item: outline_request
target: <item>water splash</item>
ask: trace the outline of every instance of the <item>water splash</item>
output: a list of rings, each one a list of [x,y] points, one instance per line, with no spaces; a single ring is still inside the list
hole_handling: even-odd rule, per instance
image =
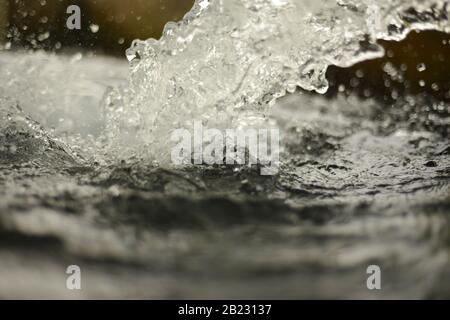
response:
[[[217,128],[242,127],[266,125],[268,110],[276,99],[299,88],[322,93],[327,91],[328,85],[325,75],[328,65],[349,66],[359,61],[382,56],[385,52],[376,43],[376,39],[389,39],[400,40],[412,29],[435,29],[449,32],[447,1],[405,1],[339,0],[335,1],[297,0],[199,0],[181,22],[167,24],[160,40],[135,41],[126,54],[131,63],[131,75],[128,88],[113,90],[106,99],[106,112],[109,124],[107,129],[114,155],[123,158],[129,156],[167,162],[170,149],[167,144],[171,130],[191,126],[194,120],[201,120],[207,126]]]
[[[82,292],[88,297],[204,298],[205,292],[219,298],[274,298],[374,298],[360,279],[368,264],[384,265],[383,276],[389,283],[379,298],[448,298],[449,269],[449,140],[435,128],[443,127],[448,132],[448,104],[407,95],[388,111],[374,99],[340,95],[330,100],[318,95],[298,94],[284,99],[271,111],[285,137],[286,157],[279,175],[267,179],[251,168],[201,167],[166,170],[148,165],[150,158],[164,164],[170,130],[199,119],[211,126],[240,126],[265,124],[272,100],[297,86],[322,92],[326,87],[324,71],[330,63],[344,65],[382,54],[375,38],[401,39],[411,29],[433,28],[449,31],[445,3],[425,1],[368,2],[342,1],[318,5],[310,1],[237,1],[218,2],[200,1],[182,23],[169,26],[161,41],[137,42],[128,53],[133,62],[130,83],[110,90],[103,102],[108,123],[102,134],[95,131],[103,127],[100,110],[94,108],[107,85],[113,85],[126,73],[116,61],[55,57],[40,54],[24,57],[17,54],[0,57],[0,103],[0,230],[3,249],[0,254],[0,297],[67,297],[68,291],[61,287],[61,273],[71,261],[82,259],[91,271],[91,289]],[[100,161],[103,141],[110,142],[108,158],[115,161],[136,156],[145,160],[106,166],[82,162],[72,156],[75,145],[92,151],[94,160]],[[393,63],[383,70],[394,79],[402,74]],[[71,151],[56,142],[55,136],[65,141]],[[433,117],[431,109],[441,111],[442,117]],[[89,146],[89,136],[100,146]]]

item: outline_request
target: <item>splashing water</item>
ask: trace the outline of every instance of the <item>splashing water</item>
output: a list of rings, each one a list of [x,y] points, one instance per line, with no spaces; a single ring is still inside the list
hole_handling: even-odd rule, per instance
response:
[[[329,65],[348,66],[362,60],[381,56],[385,53],[376,43],[377,39],[402,39],[411,29],[434,29],[448,31],[447,1],[385,0],[381,1],[359,0],[318,1],[314,0],[220,0],[212,1],[202,0],[196,2],[193,8],[180,23],[168,23],[160,40],[135,41],[126,54],[131,63],[131,76],[128,89],[115,89],[106,99],[109,137],[113,138],[110,146],[115,156],[126,157],[130,156],[156,160],[163,164],[168,162],[170,133],[174,129],[192,126],[193,121],[202,121],[207,126],[218,129],[267,125],[267,112],[274,100],[299,87],[323,93],[327,91],[328,86],[325,73]]]
[[[279,100],[275,108],[270,108],[277,98],[301,88],[322,93],[328,89],[324,73],[330,65],[346,66],[384,54],[375,39],[401,40],[411,29],[449,30],[447,1],[395,1],[229,0],[198,1],[182,22],[168,25],[161,40],[137,41],[127,53],[131,66],[131,76],[126,80],[128,64],[102,57],[58,56],[0,52],[0,297],[72,297],[61,278],[67,265],[81,260],[89,283],[80,294],[87,298],[275,298],[398,298],[449,297],[450,181],[449,102],[432,100],[427,96],[401,96],[389,107],[374,98],[345,95],[294,94]],[[254,168],[202,166],[183,168],[157,168],[152,164],[168,165],[170,131],[200,121],[206,126],[220,128],[279,125],[285,151],[282,167],[277,175],[263,178]],[[365,268],[374,263],[383,267],[383,290],[375,294],[366,289]],[[392,79],[404,77],[394,64],[384,66],[383,71]],[[419,77],[433,68],[428,64]]]

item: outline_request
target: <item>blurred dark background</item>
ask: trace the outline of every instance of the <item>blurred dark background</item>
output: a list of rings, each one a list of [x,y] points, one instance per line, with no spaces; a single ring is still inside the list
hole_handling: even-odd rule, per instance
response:
[[[194,0],[0,0],[0,37],[13,48],[40,49],[57,52],[80,47],[93,50],[97,53],[103,53],[117,55],[122,55],[134,39],[158,38],[166,22],[180,20],[189,11],[193,4]],[[70,5],[79,5],[82,15],[82,30],[68,30],[65,23],[70,15],[65,12]]]
[[[349,68],[329,67],[327,78],[332,86],[328,94],[333,95],[340,91],[349,94],[355,93],[364,98],[376,96],[386,103],[390,103],[409,94],[415,95],[425,93],[433,96],[441,100],[450,100],[450,34],[434,31],[413,31],[402,42],[386,41],[378,41],[385,49],[386,53],[384,57],[359,63]]]

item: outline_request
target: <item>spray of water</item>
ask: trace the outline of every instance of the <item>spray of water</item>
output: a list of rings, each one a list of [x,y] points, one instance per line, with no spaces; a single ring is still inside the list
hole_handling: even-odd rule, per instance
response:
[[[401,40],[410,31],[416,29],[432,29],[449,32],[448,0],[337,0],[333,1],[297,0],[197,0],[191,11],[179,23],[168,23],[160,40],[135,41],[127,53],[130,64],[130,76],[124,85],[118,86],[115,80],[122,67],[100,63],[99,58],[86,63],[75,57],[69,58],[47,57],[41,53],[30,58],[3,56],[11,63],[5,63],[0,72],[1,84],[11,97],[17,100],[24,111],[42,124],[46,129],[55,128],[55,134],[70,146],[75,145],[94,158],[114,161],[133,158],[164,165],[170,163],[170,138],[172,130],[192,127],[193,123],[200,121],[206,127],[222,129],[273,126],[268,119],[268,111],[276,99],[299,88],[324,94],[329,86],[325,74],[329,65],[348,66],[362,60],[378,57],[384,54],[383,49],[375,43],[377,39]],[[116,70],[110,75],[112,88],[106,93],[99,108],[96,104],[102,94],[97,78],[107,70]],[[91,70],[97,70],[92,80],[87,80]]]
[[[277,98],[301,88],[322,93],[326,92],[328,87],[325,73],[329,65],[348,66],[362,60],[381,56],[385,53],[376,43],[377,39],[402,39],[411,29],[430,29],[449,31],[447,1],[389,0],[338,0],[334,1],[298,0],[198,0],[192,9],[180,23],[168,23],[160,40],[135,41],[126,54],[131,63],[131,74],[128,88],[111,91],[105,102],[110,146],[115,155],[147,158],[164,163],[168,161],[170,133],[173,129],[191,126],[193,121],[201,121],[207,126],[217,128],[259,126],[265,123],[268,109]]]

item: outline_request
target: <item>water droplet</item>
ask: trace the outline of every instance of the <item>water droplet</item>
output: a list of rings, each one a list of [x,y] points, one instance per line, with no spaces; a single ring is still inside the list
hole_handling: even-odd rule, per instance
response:
[[[422,72],[426,70],[426,65],[423,63],[421,63],[417,65],[417,70],[420,72]]]
[[[41,42],[49,38],[50,37],[50,33],[48,32],[44,32],[46,33],[39,34],[37,38],[39,42],[40,41]]]
[[[355,75],[359,78],[363,78],[364,76],[364,71],[362,69],[358,69],[355,74],[357,74]]]
[[[95,24],[91,24],[89,27],[92,33],[96,33],[98,32],[100,28],[99,26]]]

